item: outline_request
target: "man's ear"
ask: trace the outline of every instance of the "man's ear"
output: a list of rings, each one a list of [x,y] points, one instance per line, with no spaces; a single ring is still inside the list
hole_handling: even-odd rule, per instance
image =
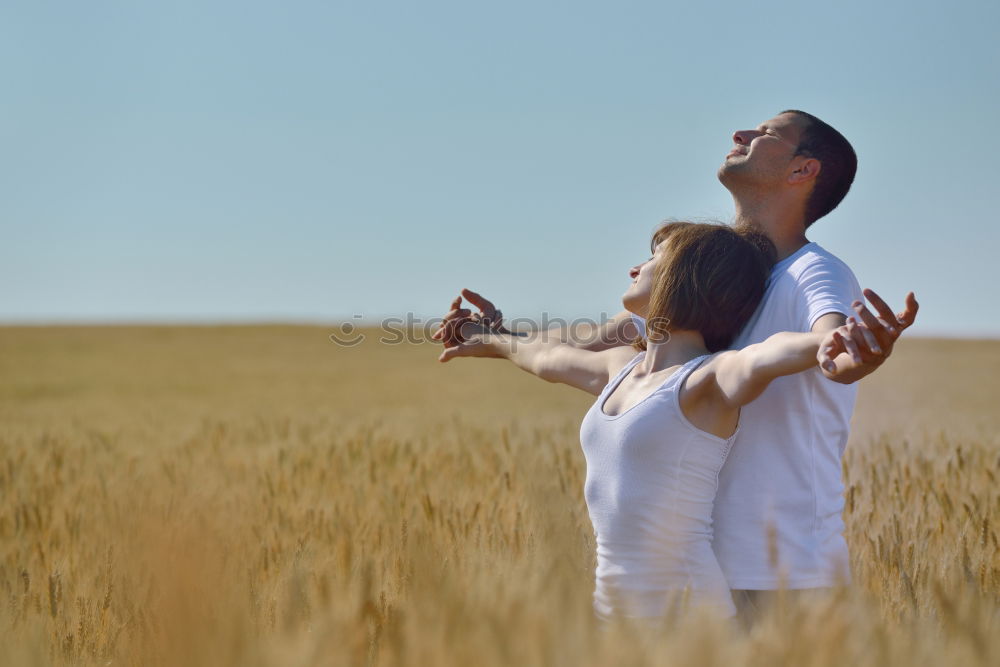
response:
[[[803,184],[815,179],[818,175],[821,169],[821,164],[819,160],[810,157],[800,156],[796,159],[793,170],[789,175],[788,184]]]

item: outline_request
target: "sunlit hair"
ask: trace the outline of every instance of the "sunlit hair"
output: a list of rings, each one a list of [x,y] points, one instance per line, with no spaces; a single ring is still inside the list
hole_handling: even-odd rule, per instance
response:
[[[775,261],[775,249],[770,240],[761,233],[745,228],[736,229],[722,223],[665,222],[653,234],[651,245],[654,252],[661,243],[665,243],[654,275],[647,315],[646,336],[653,342],[666,341],[671,331],[697,331],[703,336],[706,347],[711,352],[727,349],[753,314],[763,297],[768,277]],[[646,339],[639,339],[634,346],[640,350],[646,350]]]

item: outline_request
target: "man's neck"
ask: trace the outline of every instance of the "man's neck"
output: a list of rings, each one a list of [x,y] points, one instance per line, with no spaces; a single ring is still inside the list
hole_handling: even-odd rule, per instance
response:
[[[746,201],[742,201],[733,196],[736,210],[735,221],[736,226],[747,226],[763,233],[774,243],[777,253],[777,260],[781,261],[793,254],[809,242],[805,235],[804,217],[799,206],[784,206],[777,202],[763,199]]]

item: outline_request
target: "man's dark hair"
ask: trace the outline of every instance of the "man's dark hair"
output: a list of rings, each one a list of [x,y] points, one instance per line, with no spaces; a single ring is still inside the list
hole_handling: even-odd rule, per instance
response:
[[[668,222],[657,229],[652,240],[652,249],[664,241],[667,248],[654,273],[647,318],[647,336],[654,341],[668,340],[670,331],[688,330],[700,332],[710,353],[727,349],[755,311],[764,294],[767,280],[775,260],[774,246],[766,236],[749,228],[738,230],[723,224],[699,224],[682,221]],[[641,339],[634,344],[637,349],[646,349],[646,339]]]
[[[854,150],[846,138],[834,128],[820,119],[804,111],[791,109],[780,113],[796,114],[804,121],[800,141],[795,154],[816,158],[822,165],[812,193],[806,203],[805,220],[806,227],[835,209],[847,194],[855,177],[857,166],[857,158]]]

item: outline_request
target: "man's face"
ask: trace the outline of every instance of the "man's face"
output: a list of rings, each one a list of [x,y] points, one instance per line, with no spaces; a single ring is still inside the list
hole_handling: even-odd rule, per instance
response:
[[[734,194],[745,188],[766,189],[785,183],[793,167],[797,147],[801,137],[801,121],[795,114],[781,114],[760,124],[756,129],[735,131],[732,137],[734,145],[717,172],[720,180]]]

